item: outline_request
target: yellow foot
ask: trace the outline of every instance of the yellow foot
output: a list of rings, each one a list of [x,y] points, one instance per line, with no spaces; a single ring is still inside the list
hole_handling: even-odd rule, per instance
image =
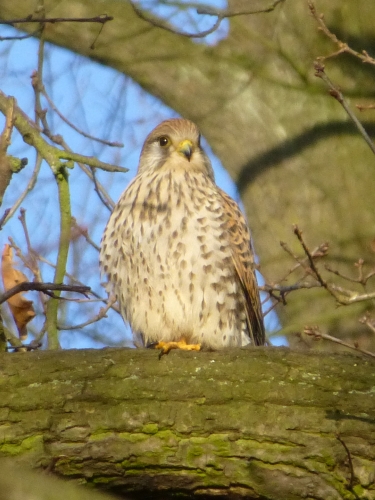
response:
[[[156,349],[160,349],[161,351],[159,355],[159,359],[164,355],[169,353],[171,349],[178,349],[190,351],[198,351],[202,348],[200,344],[187,344],[185,340],[183,339],[177,342],[173,341],[174,342],[165,342],[161,341],[157,343],[154,347]]]

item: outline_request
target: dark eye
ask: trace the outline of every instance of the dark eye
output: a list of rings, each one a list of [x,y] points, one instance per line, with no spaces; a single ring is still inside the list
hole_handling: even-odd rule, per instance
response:
[[[162,147],[166,147],[170,143],[169,138],[165,136],[160,136],[162,137],[159,137],[158,141],[160,146]]]

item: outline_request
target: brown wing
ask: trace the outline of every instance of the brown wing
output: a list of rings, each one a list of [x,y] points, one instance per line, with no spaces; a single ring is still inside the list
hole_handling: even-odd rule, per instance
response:
[[[232,255],[239,282],[244,293],[245,299],[245,306],[249,335],[253,345],[265,345],[265,333],[259,293],[254,267],[254,254],[251,243],[250,234],[244,217],[237,204],[224,191],[220,190],[223,201],[226,214],[226,221],[227,229],[231,239]]]

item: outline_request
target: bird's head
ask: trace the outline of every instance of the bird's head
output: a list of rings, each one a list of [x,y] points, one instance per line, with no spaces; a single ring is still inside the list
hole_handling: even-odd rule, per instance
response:
[[[194,172],[201,172],[214,179],[213,170],[209,159],[203,150],[200,144],[200,133],[196,125],[191,121],[184,119],[171,119],[162,122],[148,135],[143,146],[138,169],[138,174],[145,171],[172,170],[184,170]]]

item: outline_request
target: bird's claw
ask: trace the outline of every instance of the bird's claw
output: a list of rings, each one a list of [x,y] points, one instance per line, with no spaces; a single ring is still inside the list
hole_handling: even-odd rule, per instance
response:
[[[175,342],[177,341],[168,342],[160,341],[157,343],[150,344],[147,346],[156,349],[160,349],[159,358],[160,360],[163,355],[167,354],[173,349],[178,349],[190,351],[201,351],[201,344],[187,344],[183,338],[182,340]]]

